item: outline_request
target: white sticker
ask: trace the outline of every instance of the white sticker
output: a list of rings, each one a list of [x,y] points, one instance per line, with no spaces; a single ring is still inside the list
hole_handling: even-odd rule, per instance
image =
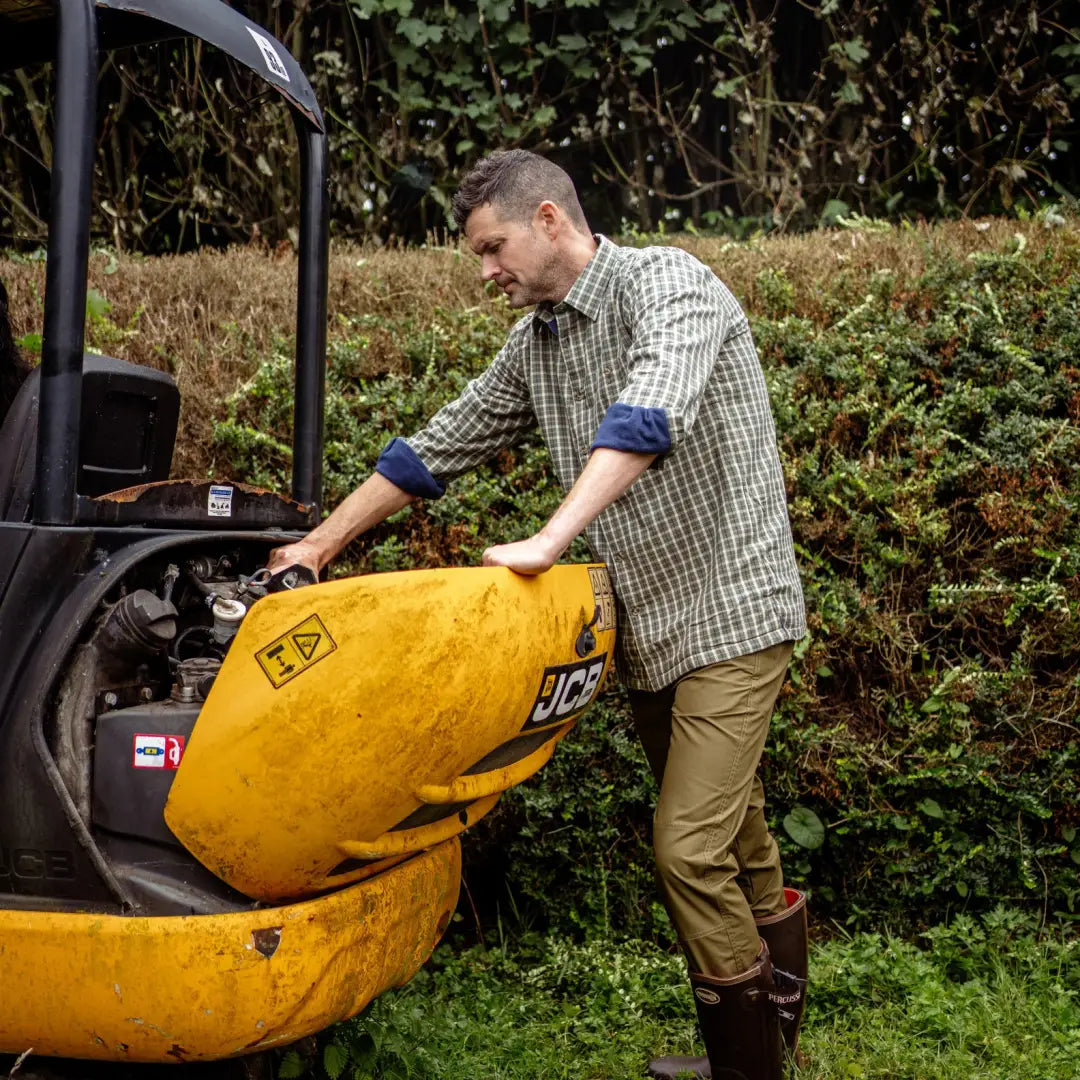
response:
[[[207,508],[208,515],[218,517],[231,517],[232,507],[233,487],[224,485],[220,486],[212,485],[209,490]]]
[[[245,27],[259,48],[270,73],[286,82],[290,81],[289,75],[273,43],[267,38],[250,27]]]
[[[146,735],[134,735],[133,763],[134,768],[154,768],[163,769],[165,766],[166,736]]]
[[[186,739],[182,736],[135,734],[133,738],[132,766],[136,768],[146,768],[176,770],[182,761]]]

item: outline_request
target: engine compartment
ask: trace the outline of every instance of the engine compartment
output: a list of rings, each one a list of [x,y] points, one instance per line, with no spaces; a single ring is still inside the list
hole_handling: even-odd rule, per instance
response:
[[[269,546],[250,542],[178,548],[151,557],[129,570],[100,602],[68,664],[44,726],[47,744],[75,808],[136,906],[158,913],[203,913],[255,906],[253,901],[229,888],[206,870],[178,843],[164,820],[164,807],[187,743],[235,635],[250,608],[267,593],[314,583],[313,575],[299,567],[274,575],[264,567]]]

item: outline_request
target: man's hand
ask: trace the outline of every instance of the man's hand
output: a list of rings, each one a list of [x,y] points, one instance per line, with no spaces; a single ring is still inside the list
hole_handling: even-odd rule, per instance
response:
[[[267,564],[267,568],[274,573],[285,569],[290,566],[301,565],[311,569],[317,580],[321,567],[321,554],[316,545],[305,539],[290,545],[278,548],[271,551]]]
[[[559,548],[540,533],[528,539],[508,544],[495,546],[484,550],[481,563],[485,566],[505,566],[520,574],[535,575],[542,573],[551,568],[562,553],[563,548]]]

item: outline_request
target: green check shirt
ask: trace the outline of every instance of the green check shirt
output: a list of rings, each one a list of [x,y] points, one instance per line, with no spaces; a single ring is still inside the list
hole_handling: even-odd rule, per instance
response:
[[[785,492],[765,382],[746,318],[732,294],[704,264],[674,247],[622,248],[599,236],[599,247],[563,302],[520,319],[490,366],[406,442],[431,474],[442,482],[479,464],[539,426],[561,484],[569,490],[587,461],[599,426],[613,403],[665,412],[672,447],[636,483],[588,526],[586,533],[596,557],[608,564],[619,609],[619,673],[630,687],[658,691],[692,670],[801,637],[805,630],[804,605],[787,514]]]

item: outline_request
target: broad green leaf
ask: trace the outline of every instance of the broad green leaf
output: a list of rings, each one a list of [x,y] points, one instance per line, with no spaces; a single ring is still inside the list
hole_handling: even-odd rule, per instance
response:
[[[944,819],[944,812],[938,803],[930,797],[918,802],[917,807],[925,816],[937,819]]]
[[[584,50],[588,45],[587,40],[582,36],[578,34],[558,34],[557,39],[562,49],[571,52],[576,52]]]
[[[86,309],[88,316],[99,319],[103,318],[111,312],[112,308],[111,302],[96,289],[90,288],[87,290]]]
[[[969,887],[965,881],[958,881],[955,886],[957,892],[962,898],[966,898],[969,892]]]
[[[826,203],[821,216],[821,225],[832,225],[836,223],[837,219],[846,215],[850,212],[850,206],[845,201],[838,199],[830,199]],[[923,711],[936,711],[940,706],[935,706],[935,710],[927,710],[924,704]],[[938,700],[931,698],[934,701]]]
[[[810,850],[815,850],[821,847],[825,838],[825,827],[819,817],[812,809],[802,806],[795,806],[792,810],[783,820],[783,827],[791,839],[800,846]]]
[[[556,109],[551,106],[544,106],[533,112],[533,119],[536,125],[543,127],[551,123],[556,119],[557,113]]]
[[[504,33],[504,38],[508,43],[516,45],[522,45],[529,41],[531,36],[529,27],[524,22],[514,22]]]
[[[279,1066],[277,1075],[280,1080],[296,1080],[307,1072],[305,1061],[296,1050],[289,1050],[285,1054]]]
[[[323,1066],[330,1080],[338,1080],[349,1061],[349,1052],[347,1048],[336,1042],[330,1042],[325,1046],[323,1054]]]
[[[21,349],[34,354],[40,354],[42,346],[42,335],[38,333],[29,333],[15,340],[16,345]]]

